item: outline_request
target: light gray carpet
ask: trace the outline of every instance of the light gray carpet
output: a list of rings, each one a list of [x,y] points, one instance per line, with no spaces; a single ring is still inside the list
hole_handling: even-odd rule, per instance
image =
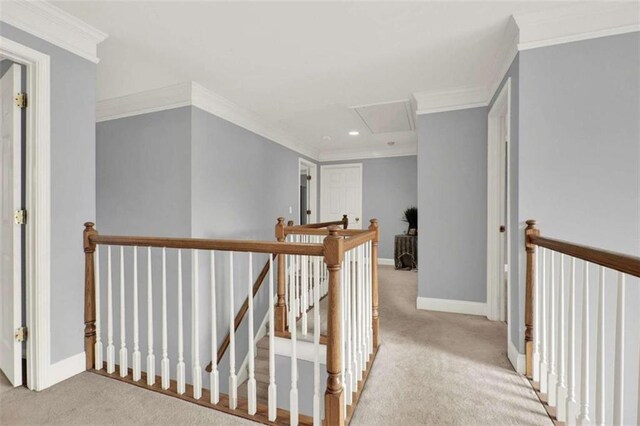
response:
[[[381,347],[353,420],[354,425],[383,425],[398,424],[403,426],[425,424],[489,425],[504,424],[551,425],[550,420],[527,382],[513,371],[506,356],[506,326],[480,317],[421,311],[415,309],[417,273],[395,270],[391,267],[380,267],[380,301]],[[4,377],[0,378],[0,424],[212,424],[219,425],[252,424],[244,420],[90,373],[83,373],[38,394],[24,388],[10,389]]]

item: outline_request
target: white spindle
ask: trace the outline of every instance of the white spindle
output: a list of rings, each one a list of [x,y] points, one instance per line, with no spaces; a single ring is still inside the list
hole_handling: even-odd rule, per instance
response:
[[[576,259],[572,257],[570,265],[570,277],[568,313],[568,353],[567,380],[568,390],[566,408],[566,422],[567,426],[571,426],[576,423],[577,409],[576,394],[575,390],[576,362],[575,338],[576,330],[576,290],[575,286],[576,282]]]
[[[623,273],[619,271],[618,276],[618,289],[616,309],[615,355],[614,376],[613,420],[613,424],[617,426],[624,424],[624,359],[625,341],[624,337],[625,331],[625,277]]]
[[[556,333],[557,305],[556,298],[558,291],[558,287],[555,275],[555,254],[552,250],[550,253],[550,284],[549,288],[550,302],[549,327],[549,368],[548,391],[548,405],[555,408],[557,404],[557,340]]]
[[[147,369],[147,384],[150,386],[155,384],[155,359],[153,347],[153,309],[152,286],[152,270],[151,247],[148,247],[147,268],[147,322],[148,344]]]
[[[309,289],[308,280],[308,260],[309,260],[307,256],[301,256],[302,269],[301,274],[301,287],[302,309],[302,335],[305,336],[308,334],[308,318],[307,314],[308,306],[308,287]]]
[[[583,295],[581,321],[582,325],[581,336],[581,379],[580,412],[577,420],[577,424],[582,425],[587,425],[591,422],[589,410],[589,398],[590,392],[589,387],[590,383],[589,364],[589,264],[585,260],[583,275]]]
[[[178,356],[177,371],[176,375],[177,379],[177,394],[185,394],[185,374],[184,351],[184,338],[183,331],[184,333],[183,314],[183,284],[182,261],[182,253],[179,248],[178,253]]]
[[[345,359],[345,399],[348,406],[352,403],[352,392],[356,389],[353,387],[354,377],[352,371],[352,342],[351,301],[352,295],[349,266],[349,259],[350,253],[346,251],[343,263],[343,287],[345,292],[344,311],[346,333],[345,334]]]
[[[274,350],[275,342],[275,334],[274,321],[275,323],[273,297],[274,293],[273,272],[273,257],[270,253],[269,258],[269,296],[268,300],[269,306],[269,376],[268,399],[268,417],[269,421],[275,421],[277,416],[277,390],[275,380],[275,354]]]
[[[565,326],[565,271],[564,254],[560,254],[559,283],[558,314],[558,339],[557,343],[558,347],[558,373],[557,396],[557,404],[556,417],[558,421],[566,421],[566,400],[567,396],[566,377],[566,331]]]
[[[247,387],[248,391],[248,413],[251,415],[255,415],[257,408],[255,371],[254,358],[254,332],[253,293],[253,278],[252,253],[248,252],[248,279],[247,283],[248,295],[248,362],[249,366],[248,379],[248,383]]]
[[[211,306],[211,358],[212,368],[210,374],[210,383],[211,387],[210,398],[210,403],[217,404],[219,401],[219,374],[217,366],[217,311],[216,298],[215,255],[215,251],[210,251],[210,276],[211,292],[210,296]]]
[[[357,315],[358,335],[358,354],[359,368],[357,372],[359,382],[363,377],[363,370],[365,369],[364,348],[364,321],[363,314],[364,302],[363,291],[362,268],[361,250],[363,246],[359,245],[355,250],[356,272],[357,302],[358,304],[357,309],[358,317]]]
[[[138,272],[137,249],[135,245],[133,248],[133,320],[133,343],[132,366],[133,381],[139,381],[141,378],[141,355],[139,345],[139,323],[138,290]]]
[[[371,258],[372,242],[370,241],[366,243],[366,249],[365,268],[366,272],[365,276],[367,277],[366,284],[366,288],[368,297],[367,302],[367,312],[368,312],[366,325],[368,329],[368,339],[369,345],[368,350],[368,354],[371,354],[373,351],[373,316],[372,293],[371,265]]]
[[[229,295],[230,299],[229,306],[229,325],[230,323],[229,358],[230,371],[229,378],[229,407],[233,409],[237,409],[237,379],[235,369],[235,335],[234,318],[235,314],[234,299],[234,282],[233,259],[233,252],[229,252]]]
[[[543,248],[541,250],[541,271],[540,275],[541,279],[540,292],[540,325],[539,329],[540,335],[541,354],[540,371],[540,377],[539,388],[541,393],[548,393],[548,334],[547,321],[548,303],[547,297],[548,290],[547,286],[548,282],[547,277],[547,270],[546,266],[547,250]]]
[[[95,369],[100,371],[103,367],[103,347],[101,339],[101,317],[100,294],[100,275],[99,246],[96,246],[95,257],[95,302],[96,320],[95,324],[96,330],[95,357]]]
[[[320,297],[320,290],[318,285],[313,285],[314,305],[313,313],[314,313],[314,388],[313,411],[314,426],[321,426],[321,416],[320,405],[321,401],[320,384],[320,365],[319,361],[320,343],[320,307],[319,303]],[[314,262],[314,268],[313,275],[316,276],[319,272],[319,266],[317,262]]]
[[[290,400],[290,425],[298,425],[298,409],[297,370],[297,347],[296,336],[297,332],[296,321],[296,310],[292,310],[290,319],[291,347],[291,377]],[[291,301],[292,305],[297,294],[292,293],[292,299]]]
[[[192,354],[193,365],[192,369],[193,379],[193,395],[194,399],[200,399],[202,395],[202,374],[199,355],[199,287],[199,254],[198,250],[193,250],[193,271],[192,306]]]
[[[113,319],[112,286],[113,286],[112,273],[111,246],[108,246],[108,255],[107,266],[108,270],[107,283],[107,372],[110,374],[115,371],[115,350],[113,342]]]
[[[352,340],[351,344],[352,354],[352,391],[355,392],[358,388],[358,372],[360,368],[358,353],[358,340],[357,335],[358,335],[357,312],[357,289],[355,276],[354,255],[354,251],[353,249],[349,251],[349,285],[351,289],[351,334]]]
[[[162,389],[168,389],[170,385],[170,362],[168,358],[168,347],[167,324],[167,310],[166,277],[166,248],[162,248],[162,253],[162,326],[162,350],[161,373],[161,385]]]
[[[597,316],[597,344],[596,353],[596,383],[595,416],[597,425],[605,425],[605,410],[605,312],[604,308],[605,304],[605,267],[599,266],[599,292]]]
[[[119,371],[121,377],[126,377],[128,374],[128,355],[126,345],[126,333],[125,310],[125,285],[124,262],[124,246],[120,246],[120,326],[121,348],[119,352]]]
[[[534,274],[534,293],[533,298],[534,320],[533,348],[532,363],[532,378],[534,382],[540,382],[540,351],[541,347],[540,342],[540,334],[541,330],[540,323],[540,314],[541,306],[540,295],[541,289],[540,270],[542,250],[538,246],[534,246],[535,253],[534,257],[539,261],[535,264],[537,269]]]

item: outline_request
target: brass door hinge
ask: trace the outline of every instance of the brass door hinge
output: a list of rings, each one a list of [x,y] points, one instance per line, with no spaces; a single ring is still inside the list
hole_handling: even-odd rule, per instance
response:
[[[25,210],[16,210],[14,216],[15,224],[20,225],[25,225],[27,221],[27,211]]]
[[[15,98],[16,105],[20,108],[26,108],[27,106],[27,94],[23,92],[21,92],[17,94]]]
[[[28,331],[27,327],[21,327],[16,330],[15,335],[15,339],[19,342],[23,342],[27,340],[28,336]]]

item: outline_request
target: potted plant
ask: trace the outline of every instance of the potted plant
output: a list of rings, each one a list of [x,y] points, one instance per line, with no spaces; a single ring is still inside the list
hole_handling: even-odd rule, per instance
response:
[[[408,223],[408,228],[407,235],[417,235],[418,221],[418,211],[417,207],[408,207],[404,212],[404,216],[403,221]]]

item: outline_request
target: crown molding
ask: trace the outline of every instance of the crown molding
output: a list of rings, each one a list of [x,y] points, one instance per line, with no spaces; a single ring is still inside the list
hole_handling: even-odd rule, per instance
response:
[[[0,20],[6,23],[95,63],[99,62],[97,55],[97,45],[106,39],[108,35],[57,7],[45,1],[13,0],[15,1],[3,1],[0,10]]]
[[[535,12],[515,14],[513,18],[519,29],[518,50],[524,50],[626,33],[640,31],[640,2],[581,2],[572,5]]]
[[[450,90],[423,92],[419,92],[412,94],[415,100],[416,110],[416,115],[420,115],[471,108],[486,106],[488,104],[486,87],[482,86],[464,87]]]
[[[510,16],[502,36],[500,45],[497,49],[491,74],[489,84],[487,88],[488,100],[487,104],[489,104],[495,95],[518,52],[519,29],[513,16]]]
[[[286,147],[298,153],[317,160],[318,154],[313,148],[300,146],[282,130],[271,125],[253,112],[242,107],[194,82],[185,82],[174,85],[104,100],[97,102],[96,117],[97,122],[101,122],[172,109],[185,106],[193,106]]]
[[[369,159],[393,157],[408,156],[417,155],[417,143],[413,143],[409,144],[395,145],[391,147],[387,147],[380,149],[365,148],[356,150],[343,150],[321,151],[319,155],[318,161],[323,162],[348,160]]]

